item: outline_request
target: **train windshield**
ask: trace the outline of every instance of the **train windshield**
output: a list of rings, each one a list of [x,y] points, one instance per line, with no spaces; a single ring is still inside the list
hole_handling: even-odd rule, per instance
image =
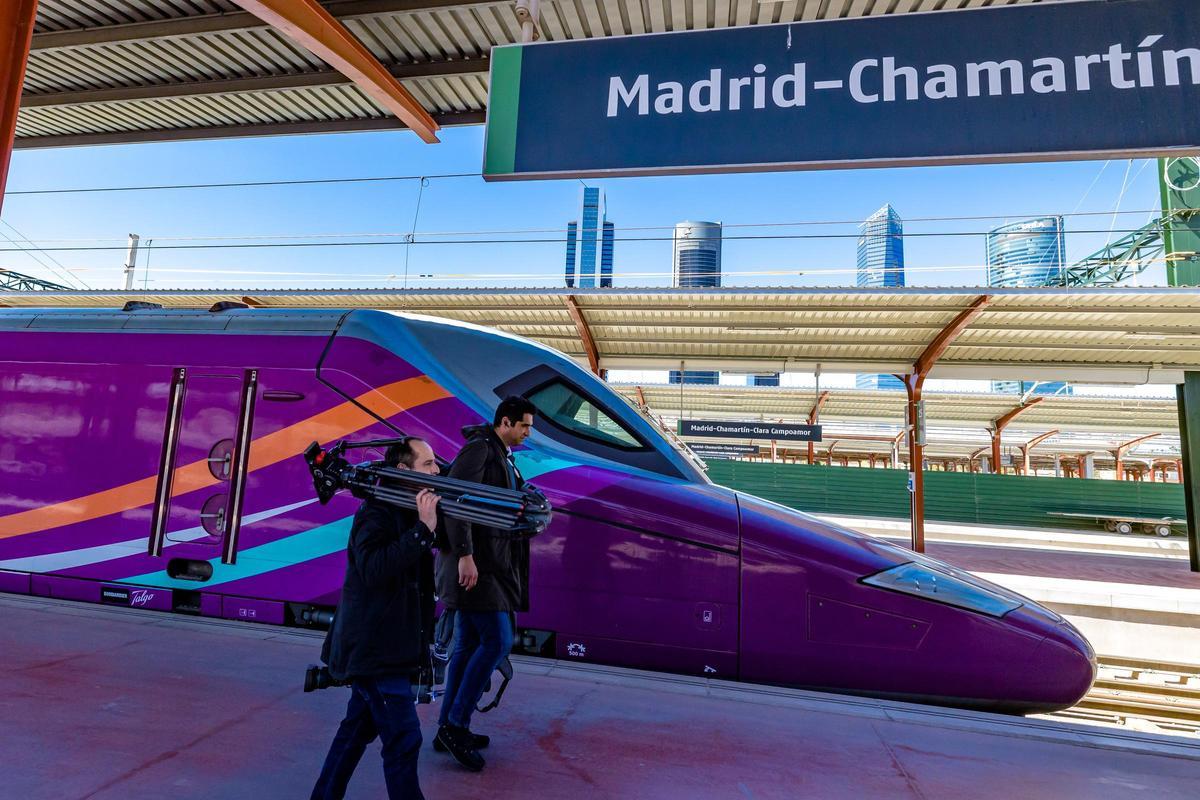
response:
[[[628,450],[645,449],[644,445],[629,428],[615,420],[586,397],[576,391],[562,381],[554,381],[528,394],[528,398],[538,410],[540,416],[547,422],[578,436],[610,446]]]

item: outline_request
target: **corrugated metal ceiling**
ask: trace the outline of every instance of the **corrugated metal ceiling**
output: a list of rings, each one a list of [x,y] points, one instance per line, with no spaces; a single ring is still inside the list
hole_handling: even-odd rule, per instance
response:
[[[573,296],[596,343],[602,369],[719,369],[739,371],[812,371],[819,363],[826,372],[911,372],[913,363],[940,331],[984,292],[994,298],[941,357],[931,377],[1133,383],[1179,381],[1183,370],[1200,369],[1200,289],[1003,289],[813,290],[793,289],[621,290],[304,290],[17,293],[0,294],[0,304],[19,306],[118,306],[133,298],[170,306],[205,307],[222,300],[242,300],[263,307],[396,309],[441,316],[497,328],[538,340],[578,358],[586,354],[566,298]]]
[[[226,0],[41,0],[17,131],[19,147],[221,136],[401,127],[383,108],[303,49]],[[443,124],[480,123],[486,103],[487,57],[493,45],[517,42],[520,33],[511,3],[480,0],[328,0],[322,4],[354,33]],[[542,37],[555,40],[1004,5],[1059,0],[693,0],[547,0],[542,3]]]

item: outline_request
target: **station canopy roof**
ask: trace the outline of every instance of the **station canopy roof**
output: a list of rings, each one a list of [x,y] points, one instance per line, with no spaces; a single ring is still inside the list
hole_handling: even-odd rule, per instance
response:
[[[376,101],[322,61],[229,0],[40,0],[17,128],[17,147],[27,147],[400,128],[402,124]],[[487,95],[490,48],[521,40],[514,2],[506,0],[325,0],[320,4],[344,24],[441,125],[482,123]],[[548,41],[935,10],[1022,4],[1030,0],[755,0],[542,0],[540,33]]]
[[[1178,413],[1175,399],[1068,395],[1024,397],[1018,394],[926,391],[924,395],[928,433],[926,453],[929,458],[963,459],[984,454],[990,443],[990,429],[995,421],[1030,400],[1034,401],[1004,431],[1002,441],[1006,448],[1016,447],[1057,430],[1033,451],[1035,459],[1094,453],[1100,461],[1112,462],[1111,452],[1123,444],[1157,434],[1127,450],[1126,460],[1179,459]],[[902,434],[906,410],[906,392],[895,390],[822,389],[811,387],[756,387],[687,384],[683,385],[617,384],[613,387],[635,405],[642,405],[668,430],[674,430],[678,418],[805,423],[820,394],[826,395],[819,410],[824,439],[817,446],[818,455],[835,442],[840,454],[889,454],[894,441],[904,450]],[[746,443],[749,439],[705,439],[689,440],[689,444]],[[780,442],[780,450],[803,450],[806,444]],[[770,443],[759,439],[753,442],[767,448]]]
[[[431,289],[400,291],[392,289],[0,292],[0,306],[119,307],[133,299],[173,307],[206,308],[220,301],[242,301],[254,307],[395,309],[476,323],[538,340],[598,369],[676,369],[751,372],[810,372],[908,374],[925,349],[965,310],[989,298],[938,360],[928,376],[935,379],[1036,380],[1112,384],[1179,383],[1187,370],[1200,370],[1200,288],[946,288],[869,289],[821,288],[666,289]]]
[[[709,385],[665,385],[625,384],[614,387],[631,399],[639,401],[638,388],[647,405],[657,413],[677,417],[681,403],[686,417],[779,421],[803,424],[817,399],[817,390],[811,387],[748,387]],[[1177,403],[1173,399],[1064,395],[1028,397],[1036,401],[1012,423],[1013,429],[1045,431],[1054,429],[1127,433],[1126,439],[1145,432],[1174,433],[1178,428]],[[996,420],[1021,404],[1022,395],[1013,393],[924,392],[928,424],[986,430]],[[878,423],[903,424],[907,398],[902,390],[869,390],[831,389],[819,412],[823,423]]]

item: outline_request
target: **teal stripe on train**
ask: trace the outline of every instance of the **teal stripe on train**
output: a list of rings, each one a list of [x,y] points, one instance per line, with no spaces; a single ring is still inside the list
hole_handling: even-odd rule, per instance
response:
[[[232,581],[245,579],[345,550],[353,518],[349,516],[295,535],[239,552],[237,565],[222,564],[219,558],[209,559],[213,569],[212,578],[202,584],[205,589]],[[194,590],[198,587],[195,581],[173,579],[161,571],[157,571],[121,579],[121,581],[140,585]]]

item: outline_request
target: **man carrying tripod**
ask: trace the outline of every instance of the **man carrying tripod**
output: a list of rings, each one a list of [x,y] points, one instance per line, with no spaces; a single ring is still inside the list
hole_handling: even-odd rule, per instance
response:
[[[438,593],[447,608],[456,610],[454,639],[445,675],[445,690],[434,749],[449,752],[461,766],[473,771],[481,771],[486,762],[478,750],[487,745],[489,738],[470,732],[470,720],[490,675],[510,652],[513,641],[513,613],[528,610],[529,538],[515,538],[488,526],[447,518],[444,526],[449,545],[438,554]],[[523,397],[508,397],[497,407],[492,426],[482,425],[463,429],[468,440],[453,462],[449,477],[503,488],[520,489],[524,482],[512,459],[511,448],[522,444],[532,430],[535,406]]]
[[[349,683],[352,691],[345,717],[338,730],[311,796],[312,800],[340,800],[365,749],[377,736],[381,739],[384,770],[389,800],[424,800],[418,781],[417,764],[422,738],[414,703],[412,678],[428,658],[433,616],[433,566],[431,548],[437,523],[439,497],[425,488],[416,495],[416,511],[371,498],[364,501],[355,517],[348,540],[346,576],[334,621],[325,641],[321,657],[333,678]],[[439,469],[429,443],[410,436],[388,447],[385,464],[437,476]]]

